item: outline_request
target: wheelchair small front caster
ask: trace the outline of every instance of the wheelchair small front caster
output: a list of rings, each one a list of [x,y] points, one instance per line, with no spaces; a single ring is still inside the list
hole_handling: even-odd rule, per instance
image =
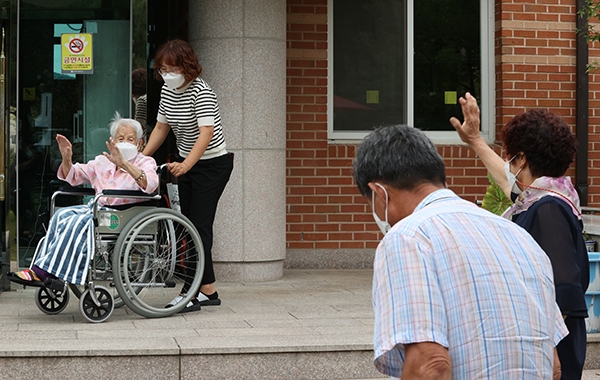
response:
[[[61,290],[44,287],[39,287],[36,291],[36,295],[35,299],[37,307],[43,312],[47,314],[52,315],[57,314],[64,310],[68,304],[69,300],[69,291],[67,287],[65,287]]]
[[[102,286],[95,286],[88,289],[83,292],[79,300],[80,310],[82,314],[89,322],[96,323],[103,322],[109,318],[114,308],[114,300],[110,291]]]

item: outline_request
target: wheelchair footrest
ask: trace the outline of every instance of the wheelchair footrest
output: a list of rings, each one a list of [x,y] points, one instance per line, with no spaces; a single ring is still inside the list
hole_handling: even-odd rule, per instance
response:
[[[133,287],[153,287],[151,286],[158,287],[172,288],[176,287],[176,282],[172,280],[168,280],[167,282],[161,283],[149,284],[151,283],[138,283],[132,282],[131,285]],[[111,282],[109,286],[111,287],[115,287],[115,283]]]

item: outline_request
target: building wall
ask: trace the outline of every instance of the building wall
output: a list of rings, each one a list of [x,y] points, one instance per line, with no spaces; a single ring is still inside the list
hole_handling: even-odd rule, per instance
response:
[[[376,247],[381,237],[366,201],[359,194],[353,182],[351,167],[357,144],[329,144],[327,140],[327,31],[327,0],[287,0],[287,239],[288,259],[320,249],[328,255],[334,252],[345,252],[348,258],[348,250],[355,250],[368,261],[370,252]],[[496,131],[517,113],[533,108],[547,108],[562,115],[572,127],[575,123],[575,0],[523,1],[495,0]],[[482,199],[488,184],[487,171],[471,150],[463,145],[439,145],[438,149],[446,164],[449,187],[464,199],[474,201]],[[590,206],[600,206],[600,90],[598,74],[590,74],[589,201]],[[598,49],[591,49],[590,57],[598,56]],[[493,148],[500,153],[500,146],[496,144]],[[574,168],[566,174],[574,176]]]

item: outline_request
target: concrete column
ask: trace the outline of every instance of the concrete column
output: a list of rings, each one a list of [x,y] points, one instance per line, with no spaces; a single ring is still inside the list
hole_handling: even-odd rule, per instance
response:
[[[218,97],[228,151],[235,152],[234,168],[231,179],[220,201],[214,228],[215,232],[213,255],[217,281],[265,281],[282,278],[285,255],[286,191],[285,185],[286,169],[286,102],[286,0],[195,0],[189,2],[189,42],[194,48],[203,67],[202,77],[210,84]]]

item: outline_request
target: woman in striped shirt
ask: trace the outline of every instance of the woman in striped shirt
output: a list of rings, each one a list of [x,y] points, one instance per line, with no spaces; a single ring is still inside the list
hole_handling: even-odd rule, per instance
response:
[[[158,50],[155,57],[156,78],[165,82],[162,88],[157,120],[143,153],[150,156],[162,145],[171,129],[176,137],[177,154],[175,161],[169,165],[170,172],[178,178],[178,187],[182,213],[190,219],[198,231],[203,243],[205,259],[205,267],[198,297],[189,303],[183,312],[200,310],[202,305],[221,305],[214,285],[215,277],[212,263],[213,225],[218,201],[230,177],[233,167],[233,153],[227,153],[221,122],[217,97],[210,87],[200,76],[202,69],[192,48],[187,42],[177,39],[166,42]],[[185,283],[180,294],[165,307],[170,307],[180,302],[189,289],[190,284]]]

